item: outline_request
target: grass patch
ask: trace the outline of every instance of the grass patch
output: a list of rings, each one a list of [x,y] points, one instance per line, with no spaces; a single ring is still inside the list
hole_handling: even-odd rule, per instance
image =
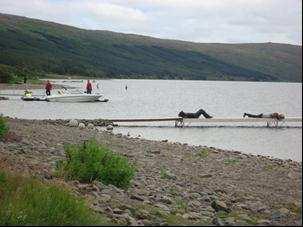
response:
[[[225,159],[224,162],[225,165],[233,165],[238,163],[241,161],[239,159],[229,158],[230,159]]]
[[[75,197],[67,190],[51,184],[43,183],[33,178],[16,175],[2,171],[0,171],[0,225],[97,225],[106,224],[105,218],[96,214],[86,206],[84,200]]]
[[[258,222],[258,217],[252,216],[253,215],[248,215],[244,213],[240,213],[235,211],[228,213],[224,211],[221,211],[217,212],[217,217],[218,217],[224,221],[225,221],[229,218],[233,218],[237,223],[244,223],[250,225],[256,225]]]
[[[302,214],[302,210],[300,204],[301,203],[289,203],[285,204],[282,206],[288,209],[296,215],[299,216]]]
[[[8,126],[6,121],[4,117],[0,116],[0,139],[1,139],[5,136],[9,129],[9,126]]]
[[[161,167],[160,171],[160,175],[161,179],[169,179],[169,175],[167,171],[164,167]]]
[[[165,220],[168,225],[178,225],[187,226],[191,223],[189,221],[185,219],[181,216],[173,214],[169,214],[165,219]]]
[[[203,159],[208,157],[209,153],[209,149],[208,148],[204,148],[200,150],[197,154],[199,157]]]
[[[173,211],[172,213],[174,214],[179,213],[183,214],[187,212],[188,210],[188,204],[186,203],[187,202],[181,199],[183,198],[179,197],[177,198],[176,198],[175,202],[175,206]]]
[[[67,159],[63,161],[59,161],[57,164],[57,175],[66,177],[68,179],[74,180],[78,180],[81,182],[91,182],[95,180],[100,181],[105,184],[111,184],[121,188],[126,188],[130,186],[130,183],[133,178],[135,174],[135,168],[129,164],[127,158],[123,156],[114,153],[110,150],[102,145],[98,144],[93,140],[82,143],[82,145],[69,145],[65,147],[65,152]]]
[[[171,171],[165,168],[166,167],[161,167],[160,171],[160,175],[161,179],[168,179],[175,180],[177,179],[175,175],[174,174],[170,172]]]

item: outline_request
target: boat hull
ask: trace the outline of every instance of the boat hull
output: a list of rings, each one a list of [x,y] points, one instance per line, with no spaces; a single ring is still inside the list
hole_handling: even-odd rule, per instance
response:
[[[101,95],[88,94],[82,95],[76,95],[70,94],[72,95],[54,95],[48,96],[46,97],[46,101],[55,102],[94,102],[99,101],[99,99],[103,96]]]

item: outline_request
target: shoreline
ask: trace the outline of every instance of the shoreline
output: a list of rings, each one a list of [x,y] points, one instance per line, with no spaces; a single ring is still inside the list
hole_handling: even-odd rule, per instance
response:
[[[27,119],[14,117],[4,116],[2,116],[8,119],[21,120],[28,121],[33,123],[37,121],[38,122],[42,122],[51,124],[56,125],[68,126],[68,124],[71,120],[75,120],[79,123],[84,123],[84,125],[92,124],[96,127],[100,127],[101,129],[97,132],[109,132],[114,135],[125,136],[127,136],[120,133],[113,133],[109,131],[106,130],[106,126],[111,125],[114,127],[119,127],[118,125],[104,119]],[[256,154],[250,153],[246,153],[242,151],[238,150],[232,150],[221,148],[211,146],[199,145],[190,144],[186,143],[182,143],[177,141],[171,141],[166,139],[158,140],[143,138],[142,137],[137,135],[138,136],[132,137],[127,137],[130,138],[134,138],[140,140],[144,140],[156,142],[161,142],[165,141],[171,143],[186,145],[194,147],[201,147],[199,146],[207,147],[211,149],[215,149],[219,151],[226,152],[243,155],[260,157],[266,158],[273,161],[288,162],[293,162],[297,163],[302,164],[302,161],[299,161],[291,159],[284,159],[272,156],[266,155]]]
[[[64,151],[64,143],[80,143],[90,138],[95,138],[98,142],[107,146],[115,152],[124,155],[135,165],[138,170],[132,185],[128,190],[122,190],[111,186],[84,184],[77,182],[65,182],[76,192],[90,201],[93,209],[104,212],[114,223],[127,224],[155,224],[155,220],[160,220],[160,225],[170,222],[165,217],[172,215],[182,223],[199,224],[197,223],[214,224],[223,222],[230,225],[239,223],[273,225],[302,225],[302,215],[296,211],[301,210],[302,194],[302,163],[290,160],[272,159],[265,156],[245,154],[237,151],[231,151],[203,146],[192,146],[175,142],[165,141],[156,141],[139,138],[133,138],[120,134],[114,134],[108,131],[67,126],[65,122],[59,122],[55,120],[29,120],[8,118],[10,130],[22,138],[21,142],[0,142],[0,155],[9,168],[39,176],[44,179],[49,180],[55,179],[52,172],[57,161],[65,158]],[[221,217],[219,211],[214,208],[213,203],[221,206],[221,211],[228,210],[227,214],[228,218]],[[181,211],[177,209],[181,200],[187,208]],[[166,171],[166,178],[161,175],[162,171]],[[158,214],[153,213],[154,208],[158,210]]]
[[[68,126],[68,124],[71,120],[75,120],[79,123],[84,123],[84,125],[93,124],[94,126],[102,128],[102,129],[97,132],[108,132],[114,135],[125,136],[127,135],[122,135],[122,133],[113,133],[110,131],[106,131],[106,126],[111,125],[113,125],[113,127],[119,127],[119,126],[105,120],[101,119],[30,119],[16,118],[12,118],[8,116],[3,116],[9,119],[22,120],[36,122],[34,121],[39,121],[51,124],[58,125]],[[156,140],[144,138],[140,137],[142,136],[137,136],[133,137],[131,136],[127,138],[134,138],[140,140],[144,140],[156,142],[167,142],[169,143],[185,145],[193,147],[199,147],[201,146],[217,150],[219,151],[232,153],[242,155],[261,157],[266,158],[272,161],[289,162],[294,162],[302,165],[302,161],[300,161],[289,159],[284,159],[272,156],[266,155],[255,154],[249,153],[249,154],[242,151],[219,148],[211,146],[199,145],[195,145],[187,143],[183,143],[175,141],[171,141],[166,139],[162,140]]]
[[[14,84],[0,83],[0,91],[3,90],[26,90],[26,88],[29,89],[40,89],[44,90],[44,87],[45,85],[42,80],[40,84]],[[59,89],[63,88],[63,86],[53,83],[53,89]],[[69,86],[64,86],[66,87],[68,87]]]

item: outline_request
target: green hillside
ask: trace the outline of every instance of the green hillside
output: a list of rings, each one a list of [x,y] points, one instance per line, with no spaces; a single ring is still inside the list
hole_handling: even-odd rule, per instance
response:
[[[159,78],[164,79],[233,80],[268,81],[281,81],[302,82],[302,46],[272,43],[248,44],[208,44],[159,39],[151,37],[102,31],[86,30],[60,24],[22,17],[4,14],[0,14],[0,64],[31,70],[41,73],[50,73],[74,75],[89,77],[112,78]]]

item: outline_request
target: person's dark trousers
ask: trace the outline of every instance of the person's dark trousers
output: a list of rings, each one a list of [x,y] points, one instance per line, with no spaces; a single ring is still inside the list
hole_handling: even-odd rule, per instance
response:
[[[244,113],[244,117],[245,116],[253,118],[262,118],[263,116],[263,114],[262,113],[257,115],[246,113]]]
[[[51,94],[50,90],[46,90],[46,95],[48,96],[52,95]]]
[[[87,90],[87,94],[91,94],[91,90]]]

